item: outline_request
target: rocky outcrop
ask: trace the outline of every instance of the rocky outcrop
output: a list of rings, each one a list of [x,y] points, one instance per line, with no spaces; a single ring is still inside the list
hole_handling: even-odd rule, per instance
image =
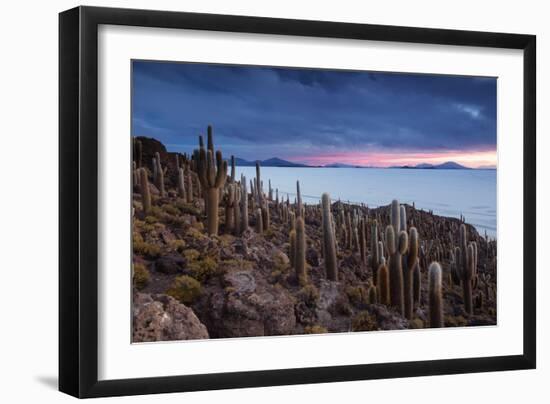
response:
[[[180,303],[170,296],[159,294],[155,294],[135,293],[133,303],[133,342],[143,342],[177,340],[200,339],[210,338],[206,328],[199,320],[192,309]]]
[[[277,335],[285,335],[292,334],[296,323],[294,312],[294,302],[289,292],[282,288],[268,283],[261,277],[255,275],[254,271],[242,270],[228,273],[223,276],[224,289],[214,288],[201,302],[202,306],[210,308],[204,311],[208,316],[202,319],[207,325],[213,338],[220,337],[226,338],[231,337]]]

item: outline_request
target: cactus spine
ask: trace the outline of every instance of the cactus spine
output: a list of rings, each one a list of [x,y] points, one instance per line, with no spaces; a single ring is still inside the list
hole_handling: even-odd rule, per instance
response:
[[[216,161],[214,161],[213,144],[211,128],[209,125],[208,136],[208,142],[209,148],[207,152],[203,147],[199,150],[198,170],[199,180],[201,183],[205,196],[207,211],[207,230],[210,235],[218,235],[218,215],[219,193],[220,188],[224,186],[227,176],[227,161],[223,160],[221,151],[216,151]]]
[[[338,280],[336,249],[334,231],[334,226],[332,222],[331,203],[330,197],[328,193],[324,193],[322,196],[322,219],[323,241],[323,251],[325,267],[327,279],[334,281]]]
[[[296,275],[300,285],[304,285],[307,284],[306,262],[305,258],[306,254],[306,245],[305,228],[304,221],[302,217],[298,217],[296,221],[296,248],[295,265]]]
[[[440,328],[444,326],[442,291],[442,271],[440,265],[436,262],[431,262],[428,273],[429,303],[429,324],[431,328]]]
[[[408,234],[404,231],[400,231],[400,206],[398,200],[393,200],[391,207],[391,225],[387,226],[386,231],[386,241],[389,254],[390,293],[390,299],[391,305],[395,307],[401,315],[404,315],[404,293],[403,282],[402,255],[406,252],[408,244]]]
[[[148,181],[147,172],[145,168],[139,168],[140,174],[139,173],[140,180],[140,193],[141,191],[143,209],[146,216],[151,212],[151,198],[149,186]]]

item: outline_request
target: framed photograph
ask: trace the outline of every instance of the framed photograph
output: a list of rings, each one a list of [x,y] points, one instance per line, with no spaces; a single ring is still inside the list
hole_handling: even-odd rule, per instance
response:
[[[60,259],[59,390],[80,398],[536,368],[535,197],[535,36],[527,35],[173,12],[80,7],[60,13]]]

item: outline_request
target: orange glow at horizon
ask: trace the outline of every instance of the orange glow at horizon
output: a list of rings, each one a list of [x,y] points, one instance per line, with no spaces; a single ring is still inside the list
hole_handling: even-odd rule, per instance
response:
[[[294,161],[302,161],[312,165],[327,165],[335,163],[363,166],[373,166],[382,167],[407,165],[412,166],[423,163],[434,164],[439,164],[452,161],[471,168],[477,168],[487,166],[496,166],[497,162],[497,155],[496,150],[470,151],[466,152],[462,151],[448,150],[450,151],[430,152],[395,152],[391,153],[379,152],[375,152],[367,153],[363,152],[341,153],[333,153],[316,156],[298,157],[293,158]]]

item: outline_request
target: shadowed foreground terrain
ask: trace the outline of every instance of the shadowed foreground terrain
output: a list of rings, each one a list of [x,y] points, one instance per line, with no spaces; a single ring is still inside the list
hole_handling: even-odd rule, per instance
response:
[[[170,153],[156,140],[142,137],[134,138],[133,165],[133,342],[252,336],[306,334],[496,324],[496,241],[479,235],[474,227],[458,219],[441,217],[394,200],[387,206],[376,208],[330,200],[329,189],[319,204],[302,204],[298,182],[295,200],[283,199],[267,180],[265,186],[258,164],[255,178],[235,178],[235,166],[214,148],[212,130],[209,126],[206,146],[201,138],[192,156]]]

